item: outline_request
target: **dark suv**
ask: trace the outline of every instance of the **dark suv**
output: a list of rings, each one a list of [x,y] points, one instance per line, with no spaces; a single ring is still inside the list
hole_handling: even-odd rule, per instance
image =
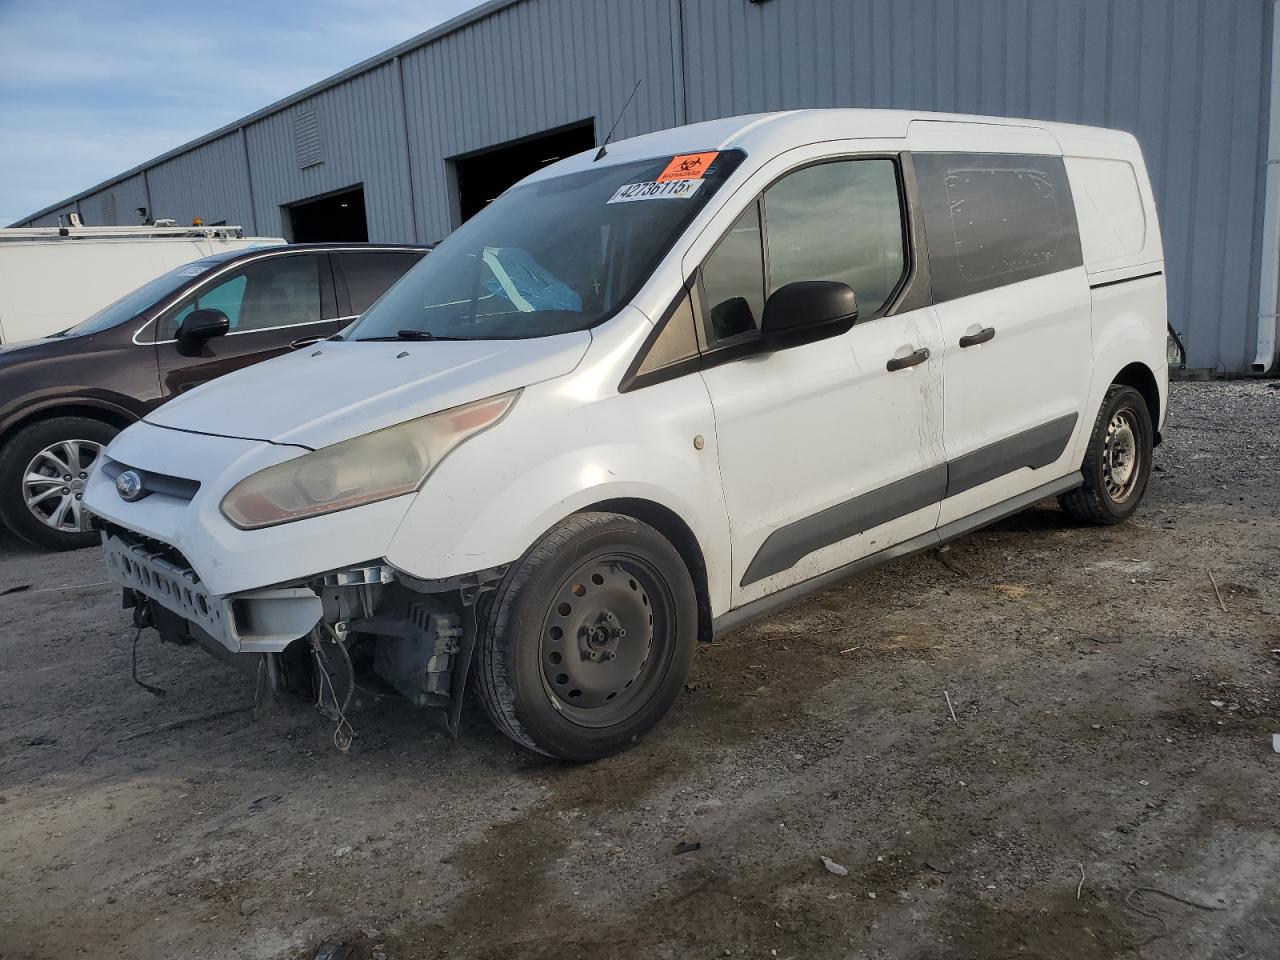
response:
[[[77,326],[48,338],[0,348],[0,522],[35,546],[63,549],[89,545],[97,536],[80,532],[80,498],[87,474],[114,434],[174,395],[245,366],[328,338],[344,328],[429,251],[424,247],[359,244],[315,244],[239,250],[195,261],[145,284]]]

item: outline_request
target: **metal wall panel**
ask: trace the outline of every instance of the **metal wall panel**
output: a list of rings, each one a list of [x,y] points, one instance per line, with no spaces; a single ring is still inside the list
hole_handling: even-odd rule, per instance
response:
[[[60,217],[77,211],[76,203],[68,203],[61,207],[24,222],[24,226],[35,227],[53,227],[60,226]]]
[[[792,0],[757,4],[742,0],[684,0],[684,53],[689,120],[807,106],[900,107],[1048,119],[1126,129],[1139,136],[1156,189],[1166,248],[1171,322],[1184,338],[1190,367],[1242,373],[1252,359],[1256,327],[1267,43],[1270,35],[1267,0]]]
[[[374,241],[413,241],[413,220],[403,140],[403,120],[397,101],[395,63],[386,63],[246,127],[257,227],[263,235],[287,234],[288,216],[282,206],[363,183],[369,236]],[[321,162],[300,170],[295,146],[294,114],[313,108],[318,115]]]
[[[174,219],[180,225],[190,224],[197,216],[207,224],[224,221],[229,225],[238,225],[254,233],[248,174],[241,134],[232,133],[151,168],[147,173],[154,217]]]
[[[143,174],[137,174],[83,197],[78,203],[85,226],[125,226],[140,225],[143,221],[136,211],[138,207],[147,207],[146,185]],[[115,223],[108,223],[105,216],[111,205],[108,194],[114,199]]]
[[[1243,373],[1252,358],[1255,332],[1270,15],[1266,0],[734,0],[525,0],[481,7],[458,27],[391,51],[398,58],[359,67],[325,86],[244,121],[245,138],[235,129],[158,163],[148,171],[155,214],[187,222],[194,216],[237,223],[263,234],[286,233],[284,205],[363,182],[370,240],[429,241],[445,236],[457,217],[450,158],[592,118],[601,139],[639,78],[644,82],[618,128],[618,137],[729,115],[808,106],[898,107],[1050,119],[1131,129],[1143,145],[1160,204],[1167,257],[1171,320],[1187,345],[1189,366]],[[146,203],[141,175],[81,196],[80,209],[87,223],[101,223],[102,193],[114,192],[120,221],[135,223],[134,208]],[[305,109],[317,110],[322,163],[299,170],[293,117]],[[70,203],[37,217],[53,224]]]
[[[621,138],[680,124],[677,96],[677,9],[674,0],[529,0],[501,10],[402,57],[410,147],[413,155],[414,184],[425,241],[442,238],[453,227],[454,198],[449,158],[594,117],[598,142],[606,134],[637,81],[644,80],[614,135]]]

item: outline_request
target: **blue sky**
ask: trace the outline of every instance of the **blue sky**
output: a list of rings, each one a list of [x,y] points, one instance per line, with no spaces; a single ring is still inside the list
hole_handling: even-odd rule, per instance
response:
[[[223,0],[215,3],[164,3],[133,0],[0,0],[0,226],[14,221],[337,72],[479,4],[479,0]]]

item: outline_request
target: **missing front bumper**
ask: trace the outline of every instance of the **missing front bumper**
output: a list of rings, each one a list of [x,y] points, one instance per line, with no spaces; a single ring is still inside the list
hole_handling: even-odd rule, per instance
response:
[[[103,545],[108,575],[121,586],[179,616],[197,627],[232,653],[277,653],[307,633],[320,621],[323,612],[322,601],[312,590],[304,588],[272,588],[231,596],[218,596],[205,590],[193,570],[168,558],[163,551],[128,542],[116,534],[103,532]]]

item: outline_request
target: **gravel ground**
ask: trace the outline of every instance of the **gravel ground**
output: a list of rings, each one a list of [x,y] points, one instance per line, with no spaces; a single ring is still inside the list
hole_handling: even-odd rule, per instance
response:
[[[422,714],[397,701],[374,702],[356,717],[357,741],[345,756],[331,746],[332,727],[307,705],[288,702],[257,723],[243,709],[253,694],[245,679],[197,651],[141,643],[139,672],[168,693],[156,698],[129,682],[129,627],[94,551],[48,557],[0,543],[0,592],[0,615],[0,957],[312,958],[324,943],[350,944],[356,958],[970,958],[1280,958],[1280,759],[1270,740],[1280,729],[1280,390],[1253,382],[1175,385],[1171,420],[1146,503],[1131,523],[1111,529],[1078,529],[1050,502],[934,553],[895,564],[699,650],[687,693],[653,736],[631,752],[591,766],[569,767],[524,754],[494,732],[473,705],[455,743],[427,726]],[[838,877],[823,866],[823,855],[848,870]]]

